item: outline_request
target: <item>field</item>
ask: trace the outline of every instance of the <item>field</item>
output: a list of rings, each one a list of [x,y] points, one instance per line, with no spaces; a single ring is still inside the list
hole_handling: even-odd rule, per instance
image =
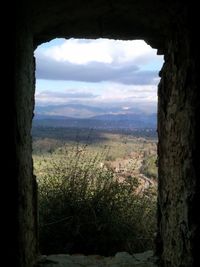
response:
[[[75,146],[84,147],[87,145],[87,150],[88,154],[102,153],[106,153],[105,162],[116,172],[128,173],[130,172],[142,176],[146,179],[147,178],[156,183],[157,173],[156,161],[157,157],[157,137],[155,131],[147,129],[142,129],[132,132],[113,132],[96,130],[69,128],[59,128],[37,127],[33,129],[33,155],[35,170],[37,174],[44,158],[46,159],[54,153],[55,154],[63,147],[70,149]]]
[[[111,255],[120,250],[125,250],[129,252],[152,249],[154,236],[156,229],[155,213],[157,188],[157,169],[156,165],[157,155],[157,141],[156,132],[151,129],[141,129],[130,132],[126,131],[114,131],[68,128],[36,127],[33,130],[33,152],[34,170],[39,186],[40,226],[40,242],[41,250],[45,253],[59,253],[63,252],[74,253],[82,252],[87,253],[97,253],[105,255]]]

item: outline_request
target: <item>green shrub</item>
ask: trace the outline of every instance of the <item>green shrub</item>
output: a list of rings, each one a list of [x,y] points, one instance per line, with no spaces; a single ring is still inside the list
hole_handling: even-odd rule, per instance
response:
[[[158,170],[156,165],[157,157],[156,155],[150,155],[145,157],[142,163],[142,165],[140,169],[141,173],[143,173],[146,177],[151,178],[157,179],[158,175]]]
[[[90,153],[86,146],[77,145],[70,149],[65,147],[43,159],[42,169],[35,171],[38,179],[39,191],[40,245],[41,252],[46,254],[55,253],[82,253],[89,254],[96,253],[108,256],[114,254],[118,251],[138,252],[148,249],[152,249],[153,243],[153,234],[155,231],[155,211],[156,195],[154,191],[149,190],[142,196],[136,195],[135,190],[137,186],[137,179],[130,177],[121,182],[111,170],[107,169],[103,163],[107,155],[107,151],[106,147],[101,153]]]

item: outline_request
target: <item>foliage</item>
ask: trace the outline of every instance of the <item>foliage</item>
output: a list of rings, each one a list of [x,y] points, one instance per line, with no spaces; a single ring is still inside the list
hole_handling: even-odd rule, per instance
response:
[[[142,196],[135,193],[137,185],[137,179],[130,176],[121,183],[117,180],[111,170],[108,169],[102,164],[108,153],[106,146],[101,152],[93,153],[87,149],[87,145],[78,145],[71,147],[66,146],[44,158],[40,163],[37,162],[35,173],[37,175],[39,187],[39,207],[40,229],[40,248],[42,253],[50,254],[51,253],[96,253],[108,256],[120,251],[137,252],[152,248],[153,244],[153,234],[155,231],[155,211],[156,195],[154,191],[149,190]]]
[[[149,155],[145,157],[142,163],[142,165],[140,169],[141,173],[142,173],[149,178],[152,178],[157,179],[158,174],[157,165],[156,167],[157,156],[155,155]]]
[[[137,252],[152,249],[153,243],[153,234],[156,228],[155,217],[155,213],[156,193],[152,190],[147,190],[143,196],[136,194],[137,183],[137,179],[130,176],[123,181],[120,181],[113,172],[104,165],[104,161],[108,155],[108,148],[106,147],[100,151],[96,152],[89,150],[87,145],[81,145],[77,143],[73,148],[65,146],[43,158],[41,162],[37,162],[35,172],[38,178],[39,192],[40,245],[41,252],[46,254],[55,253],[82,253],[89,254],[96,253],[108,256],[114,254],[118,251]]]

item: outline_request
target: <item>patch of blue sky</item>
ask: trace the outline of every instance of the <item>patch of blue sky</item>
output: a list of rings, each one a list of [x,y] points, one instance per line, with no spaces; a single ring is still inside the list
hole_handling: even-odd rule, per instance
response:
[[[40,45],[39,47],[41,50],[45,50],[50,47],[52,47],[63,44],[66,40],[67,39],[61,38],[56,38],[52,40],[51,40],[48,42],[46,42]]]
[[[155,59],[141,66],[140,67],[141,70],[148,71],[158,71],[158,73],[161,69],[163,65],[163,58],[164,57],[160,56]]]

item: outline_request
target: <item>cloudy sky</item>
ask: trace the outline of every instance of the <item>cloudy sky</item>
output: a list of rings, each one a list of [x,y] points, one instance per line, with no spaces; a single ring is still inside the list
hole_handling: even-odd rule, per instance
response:
[[[162,66],[163,62],[163,56],[156,55],[157,50],[153,49],[142,40],[130,41],[125,41],[102,39],[93,40],[85,39],[56,39],[38,47],[35,52],[36,60],[36,106],[61,105],[69,104],[80,105],[87,105],[95,107],[116,107],[123,112],[128,112],[131,108],[136,107],[142,111],[149,112],[156,112],[157,104],[157,87],[159,80],[158,73]]]

